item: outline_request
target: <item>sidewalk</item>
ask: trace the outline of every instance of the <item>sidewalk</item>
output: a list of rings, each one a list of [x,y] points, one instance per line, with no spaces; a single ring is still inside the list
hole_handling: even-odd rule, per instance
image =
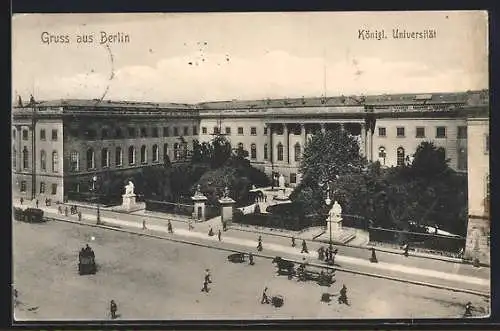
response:
[[[405,274],[449,281],[454,282],[466,283],[483,287],[489,287],[490,280],[482,278],[420,268],[385,262],[371,263],[366,259],[337,254],[336,259],[336,264],[356,266],[377,270],[383,270],[392,274]],[[176,222],[173,226],[174,235],[207,241],[219,242],[217,236],[209,237],[206,232],[199,228],[189,232],[185,223]],[[264,246],[266,251],[270,250],[274,252],[280,253],[299,258],[306,257],[308,261],[316,260],[316,253],[311,249],[309,254],[301,254],[297,248],[269,242],[264,242]],[[107,224],[125,228],[142,229],[142,220],[139,216],[136,220],[128,220],[128,221],[101,215],[101,221]],[[241,247],[246,247],[243,249],[255,249],[257,242],[255,239],[247,239],[230,235],[224,232],[222,236],[222,244],[229,244]],[[147,226],[148,230],[164,233],[168,233],[166,223],[160,220],[152,222],[148,222]],[[58,218],[77,220],[77,215],[70,215],[66,216],[58,214],[57,206],[45,207],[41,208],[52,216]],[[82,212],[82,219],[95,224],[96,216],[94,213]],[[196,226],[203,223],[196,223]],[[215,234],[218,232],[214,229]]]

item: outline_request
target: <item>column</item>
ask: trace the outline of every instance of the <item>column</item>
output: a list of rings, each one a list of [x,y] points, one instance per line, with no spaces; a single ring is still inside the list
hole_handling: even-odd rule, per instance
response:
[[[367,140],[366,139],[366,129],[364,124],[359,124],[361,128],[360,133],[361,139],[360,150],[360,154],[365,157],[368,158],[367,154],[366,153],[367,150],[366,145]]]
[[[340,130],[343,131],[345,130],[345,127],[344,123],[340,123]]]
[[[268,145],[267,154],[267,160],[264,161],[271,162],[272,162],[272,154],[273,156],[272,149],[272,128],[270,124],[268,124],[267,127],[267,147]]]
[[[284,154],[286,151],[286,155],[283,155],[283,160],[289,163],[289,152],[288,154],[289,149],[289,145],[288,140],[289,142],[288,132],[288,128],[287,124],[283,124],[283,129],[284,143],[283,150]]]
[[[273,129],[273,125],[271,124],[269,128],[271,137],[270,142],[269,148],[270,156],[271,163],[274,164],[276,160],[275,144],[275,137],[276,133],[271,129]]]

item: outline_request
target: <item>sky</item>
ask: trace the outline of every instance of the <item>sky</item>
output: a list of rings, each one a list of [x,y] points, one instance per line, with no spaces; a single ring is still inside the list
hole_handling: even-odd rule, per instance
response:
[[[488,88],[488,29],[486,12],[344,12],[258,13],[58,14],[16,14],[12,20],[12,94],[27,99],[31,93],[38,100],[73,98],[192,103],[219,100],[309,97],[360,94],[450,92]],[[412,31],[436,30],[436,39],[403,40],[392,38],[392,29]],[[129,36],[129,43],[100,43],[101,30],[109,34],[119,33]],[[389,38],[381,40],[361,40],[358,31],[363,29],[385,31]],[[69,43],[44,43],[42,36],[44,32],[54,36],[68,36]],[[77,43],[77,37],[93,34],[93,43]]]

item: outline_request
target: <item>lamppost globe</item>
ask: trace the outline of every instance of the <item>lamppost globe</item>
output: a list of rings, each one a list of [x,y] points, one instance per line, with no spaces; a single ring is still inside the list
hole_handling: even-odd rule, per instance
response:
[[[93,176],[93,181],[96,182],[97,180],[97,176]]]
[[[326,206],[327,204],[329,206],[331,204],[331,200],[329,197],[325,199]]]

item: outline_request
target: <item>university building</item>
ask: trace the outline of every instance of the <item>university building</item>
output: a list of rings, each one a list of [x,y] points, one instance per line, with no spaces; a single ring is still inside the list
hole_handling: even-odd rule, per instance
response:
[[[471,170],[467,163],[477,164],[477,135],[471,136],[469,131],[482,129],[487,135],[489,110],[488,91],[416,95],[411,94],[270,100],[213,102],[193,104],[100,101],[96,100],[65,100],[38,102],[13,108],[12,141],[13,194],[28,199],[49,197],[54,201],[62,201],[68,192],[88,192],[92,177],[106,171],[132,173],[143,167],[170,162],[180,162],[186,159],[192,149],[192,140],[209,141],[217,134],[224,134],[235,148],[242,147],[248,151],[251,164],[269,174],[283,174],[288,185],[295,186],[300,180],[299,166],[302,153],[309,138],[316,132],[341,127],[349,132],[358,140],[361,152],[369,161],[378,161],[385,167],[402,165],[410,160],[418,145],[424,141],[431,141],[444,150],[452,168],[464,174]],[[488,163],[484,159],[481,167],[487,167]],[[474,166],[472,171],[485,171]],[[478,116],[484,116],[480,122]]]

